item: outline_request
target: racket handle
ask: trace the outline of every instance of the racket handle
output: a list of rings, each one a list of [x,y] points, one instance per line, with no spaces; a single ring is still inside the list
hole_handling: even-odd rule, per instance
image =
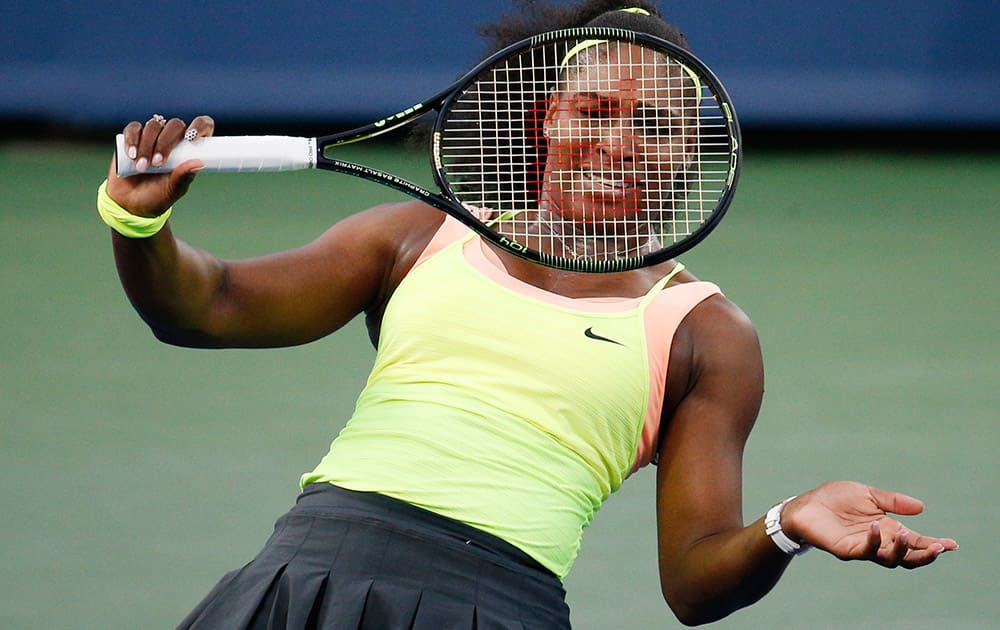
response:
[[[316,164],[316,138],[281,136],[229,136],[200,138],[193,141],[183,140],[174,148],[165,162],[157,167],[149,166],[143,174],[162,173],[169,172],[185,161],[195,159],[204,161],[204,172],[273,172],[314,168]],[[117,174],[122,177],[140,174],[136,169],[134,160],[128,158],[125,151],[123,134],[118,134],[116,138],[117,158]]]

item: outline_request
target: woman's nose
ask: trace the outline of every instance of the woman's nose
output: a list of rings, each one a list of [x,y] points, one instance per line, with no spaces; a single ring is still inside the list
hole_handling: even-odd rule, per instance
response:
[[[633,120],[625,117],[608,119],[595,131],[596,139],[596,146],[601,150],[613,156],[624,159],[635,158],[640,150],[639,133]]]

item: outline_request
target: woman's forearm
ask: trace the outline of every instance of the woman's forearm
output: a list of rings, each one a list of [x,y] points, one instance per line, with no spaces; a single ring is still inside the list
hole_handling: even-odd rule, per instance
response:
[[[765,533],[762,518],[746,527],[709,536],[692,544],[682,556],[666,562],[661,559],[661,584],[665,599],[680,621],[687,625],[696,625],[715,621],[758,601],[774,587],[788,565],[791,557],[780,551]]]

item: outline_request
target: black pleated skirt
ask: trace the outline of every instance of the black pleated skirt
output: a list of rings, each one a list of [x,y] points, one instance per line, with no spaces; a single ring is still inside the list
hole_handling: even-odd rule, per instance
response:
[[[571,627],[563,588],[559,579],[522,551],[504,541],[472,527],[379,494],[350,491],[328,484],[312,484],[300,495],[295,506],[276,522],[275,530],[258,556],[243,568],[228,573],[178,627],[186,629],[284,629],[417,630],[524,629],[553,630]]]

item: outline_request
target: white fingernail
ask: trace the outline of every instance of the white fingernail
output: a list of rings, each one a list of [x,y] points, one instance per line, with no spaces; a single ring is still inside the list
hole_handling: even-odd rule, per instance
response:
[[[136,158],[137,154],[137,147],[135,146],[129,146],[127,152],[129,158],[134,160]]]
[[[163,162],[163,156],[159,153],[155,153],[152,159],[152,165],[155,167],[159,167]]]
[[[147,158],[143,157],[136,162],[136,170],[141,173],[143,173],[148,169],[149,163]]]

